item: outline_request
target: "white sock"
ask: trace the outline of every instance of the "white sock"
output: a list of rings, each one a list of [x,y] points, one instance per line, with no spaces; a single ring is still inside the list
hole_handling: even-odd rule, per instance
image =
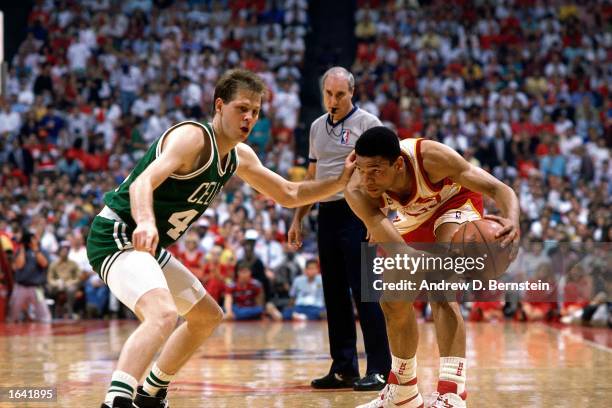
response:
[[[127,373],[122,371],[117,370],[113,372],[110,386],[105,397],[105,404],[111,407],[115,397],[128,397],[132,400],[137,387],[138,381],[134,377]]]
[[[389,386],[389,391],[393,393],[389,401],[406,408],[417,408],[423,406],[423,399],[418,390],[416,371],[417,364],[415,356],[406,360],[392,355],[392,368],[390,373],[388,382]]]
[[[392,367],[391,369],[399,381],[400,385],[406,383],[412,380],[416,377],[416,369],[417,367],[416,356],[408,359],[403,359],[392,355]]]
[[[155,362],[150,372],[143,384],[143,390],[151,396],[156,396],[159,390],[163,389],[167,389],[170,382],[174,377],[174,375],[167,374],[162,371],[157,365]]]
[[[440,357],[440,375],[439,377],[440,381],[438,385],[438,391],[442,394],[450,392],[460,395],[465,392],[467,366],[465,358],[457,357]],[[449,383],[454,383],[457,387],[454,387]]]

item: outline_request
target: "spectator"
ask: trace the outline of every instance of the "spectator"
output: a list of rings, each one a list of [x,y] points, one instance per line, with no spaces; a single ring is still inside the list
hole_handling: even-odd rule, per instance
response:
[[[295,128],[297,125],[298,116],[301,105],[297,92],[291,89],[291,82],[285,81],[281,84],[281,88],[274,98],[273,105],[278,119],[283,127],[291,129]]]
[[[237,276],[235,281],[227,285],[224,306],[226,320],[247,320],[260,319],[264,312],[264,292],[261,283],[252,277],[251,266],[247,263],[239,263],[237,266]]]
[[[306,267],[303,275],[298,276],[293,282],[291,288],[290,295],[292,302],[288,308],[284,310],[283,314],[284,320],[319,320],[323,318],[325,311],[325,305],[323,295],[323,291],[322,280],[319,271],[318,260],[311,260],[306,263]]]
[[[86,314],[88,318],[95,318],[102,317],[108,309],[110,294],[109,288],[95,272],[90,272],[87,276],[85,284]]]
[[[548,291],[544,290],[540,291],[529,291],[521,303],[516,315],[518,320],[523,321],[539,321],[543,320],[550,321],[555,317],[558,312],[557,298],[558,299],[557,283],[550,263],[544,263],[537,270],[534,277],[530,282],[536,283],[541,281],[549,284],[552,289]]]
[[[271,301],[272,297],[272,288],[270,280],[269,273],[266,273],[266,267],[255,251],[256,242],[259,238],[259,235],[257,231],[253,229],[246,230],[244,237],[244,256],[238,260],[238,264],[244,265],[245,264],[251,268],[252,276],[254,279],[260,282],[264,292],[265,308],[266,313],[275,320],[281,320],[282,316],[280,312]]]
[[[302,270],[300,264],[302,259],[301,255],[297,254],[290,246],[285,253],[284,259],[279,268],[274,271],[274,279],[272,282],[272,289],[273,295],[272,302],[279,310],[283,310],[290,304],[290,288],[296,277],[300,275]]]
[[[222,263],[221,257],[223,250],[222,246],[215,245],[206,256],[206,259],[204,264],[203,277],[200,281],[204,284],[205,288],[210,296],[214,298],[222,306],[223,295],[225,291],[226,284],[231,283],[231,272],[234,268],[232,264]]]
[[[571,268],[568,272],[565,285],[563,289],[563,298],[564,300],[561,311],[561,316],[566,316],[571,315],[577,311],[582,309],[588,305],[593,295],[593,284],[591,276],[585,273],[582,265],[578,264]]]
[[[190,231],[186,236],[184,240],[184,250],[180,251],[175,251],[173,252],[177,259],[193,273],[204,284],[204,273],[205,257],[203,252],[199,248],[199,237],[196,231]]]
[[[81,271],[79,267],[75,262],[68,259],[68,255],[70,244],[66,241],[60,244],[59,258],[52,263],[49,267],[47,281],[47,289],[50,296],[55,301],[54,314],[56,318],[63,317],[73,318],[75,297],[80,287],[80,277]]]
[[[51,323],[51,315],[44,296],[44,286],[47,277],[48,257],[39,247],[39,238],[24,230],[21,234],[20,245],[16,252],[12,267],[14,270],[14,280],[15,282],[9,303],[9,311],[8,322],[15,322],[20,320],[22,312],[26,314],[26,318],[30,318],[29,307],[32,307],[33,315],[31,316],[33,320],[47,323]]]

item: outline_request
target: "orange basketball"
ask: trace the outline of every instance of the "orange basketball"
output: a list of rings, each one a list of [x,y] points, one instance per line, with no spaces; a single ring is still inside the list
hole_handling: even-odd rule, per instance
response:
[[[505,272],[510,263],[511,245],[501,248],[501,239],[495,238],[495,234],[503,228],[502,224],[486,218],[462,224],[452,238],[452,246],[453,250],[457,255],[465,257],[480,258],[484,264],[484,269],[472,271],[468,276],[479,279],[497,279]]]

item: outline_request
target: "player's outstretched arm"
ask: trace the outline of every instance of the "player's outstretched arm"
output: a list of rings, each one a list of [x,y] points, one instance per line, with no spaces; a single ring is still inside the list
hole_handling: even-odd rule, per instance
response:
[[[493,198],[504,217],[486,216],[500,222],[505,227],[497,233],[497,237],[503,236],[502,247],[513,242],[517,243],[519,238],[519,217],[520,209],[517,196],[511,188],[484,170],[469,163],[454,150],[443,144],[432,141],[426,140],[422,142],[421,151],[425,170],[430,177],[435,180],[440,180],[448,177],[452,180],[473,191],[481,193]]]
[[[316,181],[291,182],[263,166],[256,154],[248,145],[240,143],[237,147],[239,162],[236,174],[257,190],[272,198],[284,207],[293,208],[313,203],[335,194],[344,189],[354,169],[354,153],[346,159],[344,170],[340,177]]]
[[[155,223],[155,217],[153,211],[153,191],[160,185],[172,174],[184,166],[191,166],[204,149],[204,139],[201,129],[194,125],[183,125],[170,132],[165,138],[161,154],[138,176],[130,186],[130,198],[131,214],[137,225],[132,236],[132,243],[135,249],[154,254],[159,238]]]
[[[307,204],[296,209],[293,219],[288,232],[288,244],[294,248],[294,249],[298,249],[302,244],[302,221],[305,216],[309,213],[312,207],[312,204]],[[316,176],[316,165],[313,163],[309,163],[306,175],[304,181],[314,180]]]

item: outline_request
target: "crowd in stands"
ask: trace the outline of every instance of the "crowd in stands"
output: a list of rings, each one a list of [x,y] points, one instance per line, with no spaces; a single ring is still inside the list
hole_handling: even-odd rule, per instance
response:
[[[84,244],[91,221],[103,205],[103,194],[122,182],[151,143],[171,125],[184,120],[210,121],[214,86],[220,75],[229,68],[241,67],[258,72],[269,88],[259,121],[250,135],[250,143],[267,167],[295,180],[305,173],[295,163],[293,132],[298,123],[300,106],[300,80],[309,21],[306,0],[264,1],[83,1],[42,1],[37,1],[28,18],[27,36],[10,64],[5,96],[0,100],[0,232],[9,257],[3,255],[4,271],[11,262],[15,273],[0,280],[20,297],[11,321],[23,316],[21,301],[39,306],[41,298],[50,298],[54,317],[91,317],[125,312],[88,263]],[[172,250],[205,284],[210,293],[221,303],[238,261],[248,262],[265,291],[265,302],[275,318],[280,318],[279,307],[289,303],[291,284],[305,266],[306,257],[286,250],[284,243],[289,213],[234,179],[185,240]],[[15,256],[24,255],[26,266],[14,265]],[[49,320],[31,308],[31,319]],[[35,236],[36,248],[29,248],[30,236]],[[37,255],[46,261],[37,264]]]
[[[521,228],[524,241],[584,243],[588,247],[569,249],[573,256],[587,255],[594,250],[588,243],[612,242],[611,214],[612,172],[610,153],[612,142],[612,35],[609,29],[612,19],[612,5],[603,1],[572,2],[514,1],[479,2],[475,1],[433,2],[422,8],[417,1],[375,1],[361,1],[356,17],[357,56],[352,69],[356,76],[356,98],[361,107],[380,117],[384,123],[395,128],[401,138],[420,136],[439,141],[454,148],[475,165],[481,166],[514,188],[521,202]],[[558,283],[560,291],[570,293],[575,307],[606,303],[612,296],[604,283],[611,280],[610,266],[584,264],[579,267],[563,270],[548,262],[538,270],[528,244],[508,273],[509,278],[535,279],[540,275]],[[556,314],[571,314],[566,304],[556,305],[556,292],[535,308],[525,301],[525,307],[506,307],[506,311],[523,319],[550,318]],[[543,258],[551,259],[558,248],[546,246]],[[484,311],[476,307],[471,317],[481,319]],[[484,309],[500,312],[502,306],[489,304]],[[573,287],[581,287],[580,293],[571,292]],[[495,210],[488,199],[488,210]]]
[[[92,218],[101,209],[103,193],[121,183],[152,141],[178,120],[209,120],[215,81],[224,70],[239,66],[258,72],[271,90],[249,141],[267,167],[297,180],[305,173],[295,154],[294,130],[299,123],[301,69],[309,26],[306,0],[266,1],[65,1],[37,1],[28,19],[28,34],[9,66],[7,93],[0,103],[0,234],[4,234],[3,246],[15,254],[33,236],[37,246],[25,252],[25,264],[40,276],[22,282],[29,296],[39,300],[41,291],[54,300],[53,317],[120,315],[124,312],[89,265],[83,244]],[[612,169],[610,154],[612,127],[612,7],[605,0],[569,3],[533,0],[432,2],[359,0],[355,30],[358,45],[354,64],[356,105],[376,115],[402,137],[423,137],[444,142],[515,189],[521,204],[522,252],[507,274],[508,279],[547,279],[558,282],[548,301],[519,299],[465,305],[466,315],[476,321],[509,316],[522,320],[561,319],[566,322],[610,318],[610,264],[597,265],[594,248],[601,252],[612,239],[611,217]],[[310,217],[303,248],[297,253],[284,243],[291,213],[234,179],[172,253],[193,270],[216,300],[227,307],[229,318],[323,318],[322,299],[312,292],[321,280],[312,270],[316,246]],[[577,259],[571,267],[558,269],[557,252]],[[40,248],[49,265],[38,262]],[[487,211],[496,212],[491,200],[486,200]],[[572,293],[571,302],[562,302],[566,292]]]

